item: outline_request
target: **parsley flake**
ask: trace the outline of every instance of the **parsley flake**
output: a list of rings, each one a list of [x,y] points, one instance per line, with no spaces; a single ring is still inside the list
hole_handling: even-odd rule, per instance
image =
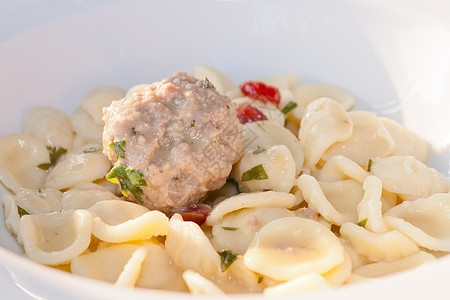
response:
[[[214,85],[209,81],[207,77],[205,77],[205,79],[203,83],[203,86],[201,87],[206,88],[214,88]]]
[[[23,215],[29,215],[29,214],[26,210],[19,206],[17,206],[18,210],[18,213],[21,218]]]
[[[85,153],[93,153],[101,150],[100,147],[89,147],[91,148],[87,148],[82,151]]]
[[[230,250],[224,250],[220,252],[218,252],[221,258],[221,268],[222,272],[225,272],[237,258],[237,255]]]
[[[262,180],[267,179],[269,178],[264,169],[262,165],[263,164],[260,164],[254,167],[249,170],[245,171],[242,175],[241,181],[243,182],[253,180]]]
[[[289,113],[289,112],[297,107],[297,103],[296,103],[292,101],[291,101],[282,109],[282,113],[285,114]]]
[[[358,226],[365,227],[367,222],[368,218],[365,219],[357,223]]]
[[[109,144],[109,148],[115,152],[117,156],[117,158],[125,158],[125,152],[124,147],[126,144],[126,140],[124,139],[121,141],[117,142],[113,142]]]
[[[236,231],[239,229],[236,227],[232,227],[222,226],[222,229],[229,231]]]
[[[36,166],[38,167],[38,168],[43,170],[46,171],[53,165],[50,163],[43,163]]]
[[[266,149],[261,147],[258,145],[257,144],[257,149],[252,152],[254,154],[258,154],[263,152],[267,150]]]
[[[109,171],[107,175],[106,174],[106,179],[111,182],[118,184],[120,184],[122,194],[127,197],[130,191],[139,203],[144,204],[142,197],[143,191],[140,186],[148,186],[144,178],[142,173],[138,170],[133,170],[129,168],[126,168],[122,165],[118,165]]]
[[[368,172],[372,172],[371,171],[373,165],[373,161],[370,159],[369,158],[367,170]]]
[[[195,126],[195,120],[192,120],[190,124],[190,128],[196,127]]]
[[[257,283],[260,284],[263,282],[264,278],[265,277],[259,276],[258,279]]]

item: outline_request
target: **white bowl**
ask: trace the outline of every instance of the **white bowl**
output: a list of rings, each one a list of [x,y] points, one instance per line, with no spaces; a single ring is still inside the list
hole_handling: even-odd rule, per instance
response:
[[[232,1],[69,1],[51,2],[43,1],[1,1],[0,9],[0,136],[19,131],[21,114],[31,105],[48,105],[72,112],[85,92],[96,85],[105,84],[127,88],[137,83],[159,80],[179,70],[191,71],[197,63],[219,68],[238,82],[250,79],[292,72],[299,75],[303,83],[327,83],[343,87],[356,96],[359,108],[396,119],[428,141],[433,146],[433,154],[429,164],[450,178],[450,25],[448,17],[450,3],[445,1],[332,0],[308,1],[285,0],[279,1],[238,0]],[[131,290],[74,276],[36,264],[20,256],[21,250],[5,229],[2,221],[0,225],[0,287],[2,299],[161,299],[187,299],[187,295],[145,290]],[[450,275],[450,258],[443,258],[419,269],[378,280],[307,295],[307,299],[349,298],[378,299],[382,297],[411,298],[440,297],[448,293],[447,279]],[[250,296],[235,296],[246,300]]]

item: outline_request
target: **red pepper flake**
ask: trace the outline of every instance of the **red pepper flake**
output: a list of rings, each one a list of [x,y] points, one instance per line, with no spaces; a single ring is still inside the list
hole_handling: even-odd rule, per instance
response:
[[[260,101],[264,103],[270,102],[276,105],[280,103],[281,96],[279,90],[275,87],[267,85],[261,82],[253,81],[248,81],[240,85],[240,90],[241,88],[242,93],[249,97]]]
[[[241,103],[237,108],[237,116],[242,124],[244,124],[250,122],[258,121],[263,120],[267,120],[267,117],[260,111],[254,107],[247,103]]]
[[[207,206],[203,204],[194,204],[190,206],[173,212],[174,213],[179,213],[182,217],[184,221],[191,221],[197,223],[198,225],[202,225],[205,221],[207,217],[210,213],[211,209]]]

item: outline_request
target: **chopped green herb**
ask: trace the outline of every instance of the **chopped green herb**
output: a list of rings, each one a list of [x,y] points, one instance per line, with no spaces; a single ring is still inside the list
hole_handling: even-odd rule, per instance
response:
[[[297,107],[297,103],[296,103],[292,101],[291,101],[282,109],[282,113],[285,114],[289,113],[292,110]]]
[[[139,132],[134,128],[136,127],[132,127],[131,131],[132,131],[133,134],[137,134]]]
[[[240,192],[241,194],[239,183],[233,178],[228,178],[227,181],[228,182],[234,185],[235,187],[239,194]]]
[[[144,178],[142,173],[138,170],[134,170],[126,168],[122,165],[118,165],[109,171],[107,175],[106,174],[106,179],[111,182],[118,184],[120,184],[122,194],[125,196],[128,196],[128,191],[132,193],[135,198],[142,204],[144,203],[142,197],[143,191],[140,186],[148,186]]]
[[[29,214],[26,210],[19,206],[17,206],[18,210],[18,213],[21,218],[23,215],[29,215]]]
[[[238,229],[239,228],[233,227],[222,226],[222,229],[229,231],[237,231]]]
[[[195,127],[195,120],[192,120],[190,124],[191,129],[192,128]]]
[[[373,161],[370,159],[369,158],[367,170],[368,172],[372,172],[371,171],[373,165]]]
[[[225,272],[230,266],[237,258],[237,255],[235,254],[230,250],[224,250],[220,252],[218,252],[221,258],[221,268],[222,272]]]
[[[268,177],[262,165],[263,164],[260,164],[254,167],[249,170],[245,171],[242,175],[241,181],[243,182],[253,180],[261,180],[268,179]]]
[[[51,163],[43,163],[38,165],[37,166],[37,167],[43,170],[47,171],[52,165]]]
[[[93,153],[101,150],[101,148],[99,147],[89,147],[91,148],[87,148],[82,151],[85,153]]]
[[[205,79],[203,83],[203,88],[214,88],[214,85],[209,81],[207,77],[205,77]]]
[[[266,149],[261,147],[258,145],[257,144],[257,149],[252,152],[254,154],[258,154],[263,152],[267,150]]]
[[[109,148],[115,152],[117,156],[117,158],[122,157],[120,158],[125,158],[125,153],[124,146],[126,145],[126,141],[124,138],[122,141],[118,142],[113,142],[109,144]]]
[[[60,147],[56,148],[56,147],[47,146],[47,148],[49,151],[50,161],[52,166],[55,166],[58,160],[61,156],[67,152],[67,149]]]
[[[256,283],[261,284],[263,282],[264,278],[265,277],[259,276],[258,278],[258,282]]]
[[[38,193],[39,197],[44,198],[45,196],[45,194],[40,190],[42,189],[38,189]]]
[[[367,222],[368,218],[365,219],[357,223],[358,226],[365,227]]]

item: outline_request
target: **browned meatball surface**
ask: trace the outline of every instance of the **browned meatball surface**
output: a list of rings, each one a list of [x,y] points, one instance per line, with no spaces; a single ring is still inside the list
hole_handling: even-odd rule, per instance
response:
[[[141,192],[137,200],[132,193],[128,193],[128,199],[141,202],[148,208],[169,212],[197,203],[208,191],[217,189],[224,185],[234,163],[241,157],[243,150],[242,126],[236,116],[236,108],[229,98],[218,93],[214,87],[183,72],[179,72],[169,78],[152,84],[141,91],[118,101],[114,101],[110,106],[104,109],[104,121],[103,144],[104,152],[115,166],[122,166],[130,170],[137,170],[142,174],[146,184],[139,185]],[[118,155],[110,143],[120,143],[124,151]]]

